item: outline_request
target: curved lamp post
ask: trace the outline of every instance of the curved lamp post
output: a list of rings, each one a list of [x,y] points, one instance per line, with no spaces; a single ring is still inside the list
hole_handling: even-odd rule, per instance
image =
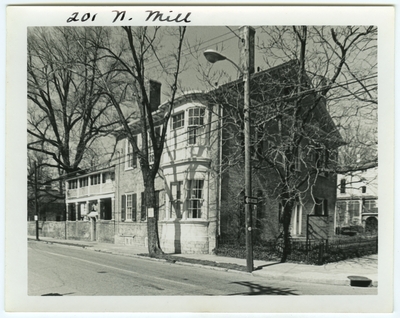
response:
[[[205,57],[210,63],[214,63],[220,61],[226,60],[228,61],[236,67],[243,76],[244,74],[244,73],[242,69],[233,61],[227,57],[215,50],[209,49],[203,52]]]
[[[249,75],[250,71],[249,68],[248,55],[243,59],[247,62],[246,66],[242,69],[234,62],[230,59],[222,54],[214,50],[208,49],[203,53],[206,59],[211,63],[215,63],[219,61],[227,60],[237,68],[243,76],[244,88],[244,133],[245,151],[245,206],[246,228],[246,258],[247,270],[252,273],[253,269],[253,263],[252,230],[252,215],[250,205],[246,199],[250,197],[252,192],[251,187],[251,169],[250,136],[250,121],[249,117],[250,105],[250,86]],[[246,35],[245,40],[248,48],[249,37]],[[245,54],[248,54],[248,49]]]

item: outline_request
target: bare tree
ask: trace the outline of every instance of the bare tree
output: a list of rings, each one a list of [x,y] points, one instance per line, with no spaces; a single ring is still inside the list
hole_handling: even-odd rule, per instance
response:
[[[102,65],[97,47],[106,35],[101,28],[77,28],[67,27],[45,28],[28,28],[28,53],[27,60],[28,82],[28,131],[29,139],[28,150],[45,154],[48,158],[45,164],[50,167],[56,168],[62,174],[74,173],[79,170],[87,152],[97,138],[110,132],[110,128],[116,123],[111,106],[101,94],[98,84],[102,76],[110,76],[98,73]],[[93,41],[99,44],[93,47]]]
[[[290,251],[290,226],[294,205],[310,193],[315,206],[322,204],[313,197],[314,188],[318,185],[318,178],[323,175],[336,182],[335,177],[338,157],[337,148],[344,143],[338,131],[353,132],[360,133],[350,128],[365,124],[366,117],[376,125],[376,95],[377,91],[376,68],[376,42],[377,28],[370,26],[364,27],[323,27],[290,26],[286,27],[264,27],[261,32],[266,42],[260,42],[258,49],[264,54],[267,67],[271,70],[254,74],[251,81],[251,107],[253,162],[253,176],[261,180],[252,187],[272,187],[269,192],[279,202],[282,209],[281,213],[282,230],[284,245],[281,261],[285,262]],[[219,88],[214,95],[215,102],[224,105],[225,124],[228,132],[224,141],[230,150],[223,163],[225,171],[243,163],[243,106],[241,80]]]
[[[181,52],[186,29],[184,27],[174,28],[124,27],[112,30],[114,37],[108,38],[108,42],[97,47],[102,51],[102,58],[107,60],[107,68],[102,70],[104,74],[108,74],[108,78],[104,77],[102,84],[102,94],[107,97],[117,111],[122,131],[131,145],[134,152],[139,159],[145,191],[146,208],[153,208],[156,212],[155,185],[155,179],[159,170],[169,118],[173,109],[177,90],[178,76],[181,70]],[[170,98],[163,109],[156,110],[152,108],[147,87],[152,74],[151,70],[155,66],[147,67],[151,62],[152,58],[158,65],[158,76],[165,75],[170,86]],[[147,218],[148,248],[151,255],[162,253],[159,241],[157,215]],[[159,55],[158,50],[162,36],[170,36],[176,45],[172,60],[165,61]],[[135,118],[134,122],[139,123],[137,130],[132,128],[130,120],[124,113],[124,108],[128,104],[135,112]],[[141,148],[137,146],[136,137],[137,133],[141,133]],[[162,125],[160,134],[155,130],[156,125]],[[172,34],[165,34],[172,30],[176,32]]]

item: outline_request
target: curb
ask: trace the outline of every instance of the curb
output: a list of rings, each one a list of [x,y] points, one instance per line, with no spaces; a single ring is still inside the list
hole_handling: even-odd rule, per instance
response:
[[[172,262],[165,259],[163,259],[148,257],[135,254],[128,254],[126,253],[107,250],[100,249],[92,245],[75,244],[68,242],[50,241],[43,239],[38,241],[49,244],[57,244],[86,249],[101,253],[117,255],[128,257],[131,257],[148,260],[155,261],[168,264],[175,264],[185,266],[201,268],[212,270],[244,274],[253,276],[253,274],[251,273],[222,267],[207,265],[192,263],[181,261]],[[31,241],[36,241],[36,239],[27,238]]]
[[[248,276],[261,277],[277,280],[308,283],[336,285],[343,286],[351,286],[351,282],[349,278],[339,279],[335,279],[313,278],[290,275],[283,275],[278,272],[270,272],[254,271],[250,273],[248,272],[222,267],[179,261],[172,262],[165,259],[156,258],[135,254],[131,254],[109,250],[100,249],[92,245],[76,244],[68,242],[65,242],[42,240],[37,241],[49,244],[54,244],[67,245],[73,247],[86,249],[101,253],[117,255],[128,257],[131,257],[159,262],[166,264],[173,264],[192,267],[202,268],[210,270],[248,275]],[[370,287],[374,288],[378,287],[378,281],[373,279]],[[28,238],[28,241],[36,241],[36,239]]]
[[[279,273],[275,272],[264,273],[258,272],[252,272],[253,276],[268,278],[278,280],[287,281],[300,282],[304,282],[316,284],[323,284],[343,286],[351,286],[350,279],[346,278],[341,279],[339,278],[334,279],[324,278],[315,278],[305,277],[290,275],[283,275]],[[378,286],[378,280],[373,280],[370,287],[374,287],[374,288]]]

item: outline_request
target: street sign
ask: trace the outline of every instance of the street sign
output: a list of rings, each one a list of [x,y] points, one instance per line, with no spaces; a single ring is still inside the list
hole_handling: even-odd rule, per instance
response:
[[[257,197],[253,197],[245,196],[244,199],[244,203],[247,204],[256,204],[254,205],[258,204],[258,199]]]

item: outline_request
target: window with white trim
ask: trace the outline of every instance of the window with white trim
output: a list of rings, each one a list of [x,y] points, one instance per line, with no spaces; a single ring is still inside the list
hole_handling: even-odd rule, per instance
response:
[[[194,179],[196,180],[188,180],[187,200],[188,202],[188,218],[201,218],[201,213],[203,201],[203,190],[204,180],[200,180]]]
[[[126,216],[127,220],[131,220],[132,218],[132,196],[130,193],[128,196],[127,194],[126,203]]]
[[[131,168],[136,168],[137,164],[137,156],[133,149],[132,145],[128,139],[126,139],[126,169]],[[134,136],[134,141],[136,144],[137,146],[137,136]]]
[[[136,193],[132,193],[134,194],[126,194],[122,195],[121,210],[122,217],[122,221],[126,220],[131,221],[136,221],[136,216],[137,212],[136,208],[137,204],[137,198]]]
[[[191,145],[195,145],[199,143],[199,140],[203,134],[204,128],[204,124],[205,110],[204,108],[198,108],[192,108],[188,110],[188,144]]]
[[[172,116],[172,129],[177,129],[183,127],[184,127],[184,112],[182,112]]]

